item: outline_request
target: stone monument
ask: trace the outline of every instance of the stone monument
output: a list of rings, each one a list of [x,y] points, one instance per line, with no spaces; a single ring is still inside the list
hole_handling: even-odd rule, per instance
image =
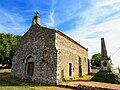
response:
[[[107,53],[106,47],[105,43],[104,38],[101,38],[101,71],[109,71],[110,70],[109,65],[109,59]]]

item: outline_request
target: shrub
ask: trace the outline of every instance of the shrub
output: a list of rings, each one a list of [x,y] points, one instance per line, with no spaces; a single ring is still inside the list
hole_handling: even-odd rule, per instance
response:
[[[94,81],[105,82],[109,83],[120,84],[120,74],[114,73],[110,71],[109,72],[103,71],[99,71],[99,72],[95,74],[93,78],[90,80]]]

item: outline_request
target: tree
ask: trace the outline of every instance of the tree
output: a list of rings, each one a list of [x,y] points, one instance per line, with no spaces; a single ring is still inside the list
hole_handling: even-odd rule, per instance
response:
[[[94,54],[91,59],[91,65],[94,67],[101,67],[101,54],[99,53],[95,54]],[[112,68],[113,64],[111,58],[109,56],[109,63],[110,71]]]
[[[2,63],[2,65],[7,64],[8,64],[10,68],[12,65],[12,59],[14,55],[15,49],[17,45],[18,40],[22,37],[19,35],[17,35],[13,36],[12,34],[8,33],[9,34],[0,33],[0,63]]]
[[[119,66],[117,67],[119,74],[120,72],[120,67]]]
[[[109,56],[109,67],[111,71],[113,69],[112,65],[113,66],[112,60]]]
[[[100,63],[101,59],[101,54],[99,53],[95,54],[94,54],[91,59],[91,65],[97,67],[101,67],[101,61]]]

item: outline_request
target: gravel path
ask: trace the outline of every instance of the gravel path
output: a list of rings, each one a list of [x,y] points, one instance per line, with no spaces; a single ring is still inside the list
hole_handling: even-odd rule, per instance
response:
[[[120,90],[120,84],[115,84],[105,83],[92,81],[76,81],[72,82],[69,82],[68,85],[76,86],[81,85],[91,86],[95,87],[99,87],[108,88]]]

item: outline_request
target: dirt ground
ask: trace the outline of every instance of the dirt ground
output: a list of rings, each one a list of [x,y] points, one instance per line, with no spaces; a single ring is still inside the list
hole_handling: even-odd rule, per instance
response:
[[[88,86],[99,87],[108,88],[120,90],[120,84],[115,84],[105,83],[92,81],[72,81],[74,82],[69,82],[68,85],[78,86],[79,85],[84,85]]]

